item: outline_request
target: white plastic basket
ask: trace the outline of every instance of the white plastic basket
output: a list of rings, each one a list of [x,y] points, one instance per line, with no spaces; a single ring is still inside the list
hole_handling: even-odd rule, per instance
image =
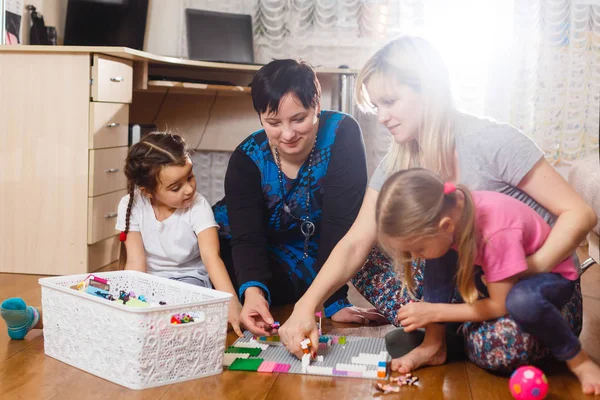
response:
[[[69,288],[86,278],[87,274],[45,278],[39,280],[42,290],[45,354],[66,363],[110,381],[131,389],[145,389],[222,373],[222,361],[226,338],[228,309],[230,294],[133,271],[119,271],[94,274],[111,281],[111,294],[117,297],[120,290],[145,295],[149,302],[165,301],[167,305],[142,308],[129,307]],[[196,314],[195,322],[173,326],[170,322],[171,316],[178,313]]]

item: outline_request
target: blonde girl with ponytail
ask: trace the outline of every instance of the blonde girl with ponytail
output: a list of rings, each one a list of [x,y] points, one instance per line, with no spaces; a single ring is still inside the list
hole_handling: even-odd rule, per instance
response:
[[[437,324],[474,322],[494,325],[494,320],[510,314],[525,334],[535,336],[559,360],[564,361],[581,382],[585,394],[600,394],[600,369],[583,350],[577,336],[559,311],[570,300],[579,276],[570,255],[544,273],[528,266],[528,258],[542,247],[552,229],[539,214],[523,203],[504,194],[482,191],[470,192],[467,187],[442,180],[437,174],[425,169],[410,169],[394,173],[382,187],[376,206],[377,241],[398,266],[403,285],[413,291],[412,260],[438,259],[452,249],[457,252],[456,284],[464,303],[459,304],[419,302],[409,303],[401,308],[397,318],[406,333],[425,327],[425,337],[423,343],[407,355],[393,360],[391,368],[401,373],[407,373],[424,364],[440,364],[445,362],[446,349],[444,332],[440,334]],[[494,342],[487,342],[487,354],[496,357],[499,353]],[[434,291],[439,289],[434,285],[427,288]],[[442,281],[442,291],[446,290]]]

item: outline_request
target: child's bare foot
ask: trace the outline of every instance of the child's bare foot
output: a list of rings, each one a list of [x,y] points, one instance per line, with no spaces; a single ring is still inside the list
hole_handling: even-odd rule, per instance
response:
[[[439,343],[437,345],[433,344],[427,345],[424,343],[404,356],[392,360],[391,365],[391,369],[400,373],[405,374],[426,365],[440,365],[446,362],[446,348],[445,344]]]
[[[408,373],[422,366],[431,365],[439,365],[444,363],[446,359],[445,326],[437,324],[431,324],[426,327],[425,337],[422,344],[405,355],[401,357],[392,360],[391,365],[392,370],[404,374]]]
[[[581,383],[583,392],[585,394],[591,394],[600,395],[600,367],[590,359],[583,349],[576,357],[568,361],[567,360],[567,365],[577,377]]]

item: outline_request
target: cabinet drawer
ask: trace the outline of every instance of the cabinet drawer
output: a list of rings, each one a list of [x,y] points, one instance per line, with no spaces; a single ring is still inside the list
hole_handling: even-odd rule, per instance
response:
[[[126,189],[126,178],[123,171],[128,150],[128,146],[115,148],[94,150],[90,150],[89,165],[89,196],[98,196],[107,193],[113,192],[122,189]]]
[[[117,217],[118,204],[121,198],[126,194],[126,190],[120,191],[88,199],[88,244],[93,244],[116,234],[115,226]]]
[[[94,54],[93,58],[92,77],[92,101],[126,103],[131,103],[132,99],[133,75],[133,62],[98,54]]]
[[[120,243],[118,235],[116,235],[88,246],[88,272],[93,272],[119,259],[120,247]]]
[[[128,144],[129,104],[90,102],[90,128],[89,147],[93,149],[112,147],[125,146],[129,145]]]

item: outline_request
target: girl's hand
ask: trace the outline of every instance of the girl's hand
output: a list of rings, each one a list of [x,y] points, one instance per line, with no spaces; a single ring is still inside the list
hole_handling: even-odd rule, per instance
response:
[[[231,300],[229,305],[228,316],[228,322],[231,326],[234,331],[239,337],[244,337],[241,329],[240,320],[240,315],[242,310],[242,306],[235,295]]]
[[[303,309],[297,304],[289,319],[279,328],[278,333],[282,342],[290,352],[300,359],[303,355],[301,343],[304,339],[309,338],[312,344],[311,351],[313,357],[315,357],[319,341],[319,336],[316,323],[314,310]]]
[[[401,307],[397,315],[397,319],[405,331],[408,332],[421,328],[433,323],[440,322],[437,313],[437,304],[421,301],[407,304]]]
[[[376,324],[380,324],[389,323],[386,317],[375,308],[366,309],[352,306],[343,308],[333,315],[331,317],[332,320],[338,322],[351,323],[364,324],[368,324],[372,322]]]

